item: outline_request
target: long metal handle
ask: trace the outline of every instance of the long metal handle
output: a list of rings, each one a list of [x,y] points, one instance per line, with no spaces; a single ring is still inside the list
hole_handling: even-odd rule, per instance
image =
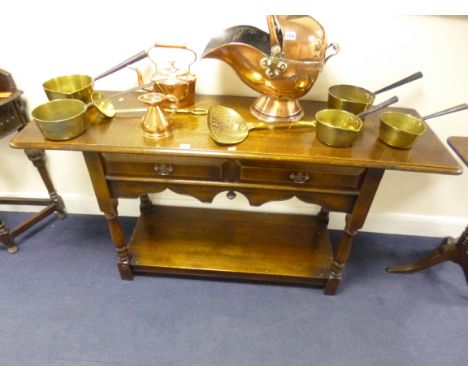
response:
[[[207,109],[197,108],[194,109],[175,109],[175,113],[180,114],[205,115],[209,112]],[[144,108],[127,108],[125,109],[119,109],[115,111],[119,114],[145,112],[148,109]],[[164,108],[164,111],[169,112],[173,112],[174,109],[170,108]]]
[[[247,126],[249,131],[255,129],[266,129],[283,128],[306,127],[314,127],[314,120],[310,121],[304,120],[300,121],[292,122],[288,122],[268,123],[264,122],[248,123]]]
[[[119,70],[140,60],[146,57],[147,57],[148,52],[144,50],[127,59],[108,70],[102,73],[94,78],[94,81],[98,81],[97,80],[107,76]]]
[[[370,114],[380,110],[388,106],[397,102],[398,102],[398,98],[397,96],[393,96],[393,97],[379,104],[374,106],[369,109],[362,112],[358,114],[358,117],[362,118]]]
[[[109,96],[106,100],[109,100],[134,91],[139,90],[145,87],[154,85],[153,84],[152,82],[150,83],[148,83],[136,86],[136,87],[125,90],[114,94]]]
[[[94,82],[113,73],[130,65],[147,57],[148,57],[148,50],[143,50],[106,71],[95,77]],[[161,43],[156,42],[153,47],[167,48],[186,49],[192,52],[195,56],[194,62],[196,61],[197,57],[196,53],[192,50],[187,48],[186,45],[167,44]]]
[[[458,105],[441,111],[428,115],[422,118],[424,120],[426,120],[432,118],[449,114],[467,109],[468,109],[468,105],[467,103],[463,103],[463,104]]]
[[[381,93],[395,88],[423,77],[423,76],[422,72],[417,72],[401,80],[387,86],[378,90],[373,92],[375,96],[376,95]]]
[[[177,108],[176,113],[181,114],[204,115],[206,115],[208,114],[208,110],[207,109],[199,108],[196,108],[192,109],[178,109]],[[165,108],[164,110],[166,111],[169,110]]]
[[[142,113],[146,111],[148,109],[146,108],[129,108],[125,109],[119,109],[115,110],[115,113],[118,114],[135,113]]]

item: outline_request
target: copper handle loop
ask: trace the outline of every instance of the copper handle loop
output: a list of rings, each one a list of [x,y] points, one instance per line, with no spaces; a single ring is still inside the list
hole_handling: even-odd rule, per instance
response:
[[[177,44],[172,44],[160,43],[156,42],[153,46],[153,47],[170,48],[183,49],[187,49],[186,45],[184,44],[181,45]]]
[[[189,48],[184,44],[183,45],[173,44],[158,43],[156,42],[148,51],[148,52],[153,48],[160,48],[177,49],[181,49],[186,50],[190,52],[194,55],[194,59],[193,60],[188,66],[188,71],[191,72],[191,66],[197,61],[198,57],[196,53],[196,52]],[[148,56],[155,66],[157,71],[157,66],[155,62],[151,58],[149,54],[148,55]]]
[[[270,33],[270,47],[277,46],[281,49],[281,48],[278,37],[276,32],[275,17],[274,15],[267,15],[266,17],[269,31]]]
[[[333,48],[334,50],[335,51],[324,59],[324,64],[332,57],[338,54],[340,50],[340,47],[338,43],[330,43],[327,47],[327,51],[329,48]]]
[[[169,100],[174,106],[171,105],[168,109],[170,109],[169,113],[169,117],[170,117],[176,113],[179,105],[179,100],[174,95],[170,94],[166,95],[165,94],[165,99]]]

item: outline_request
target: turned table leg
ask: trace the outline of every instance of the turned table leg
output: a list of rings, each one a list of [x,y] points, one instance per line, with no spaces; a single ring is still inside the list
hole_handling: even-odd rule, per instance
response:
[[[107,220],[110,234],[113,243],[118,256],[117,265],[120,275],[123,280],[133,280],[133,275],[132,271],[130,267],[130,262],[131,256],[129,255],[125,240],[125,236],[121,225],[118,219],[117,208],[114,209],[116,211],[104,213]]]
[[[342,276],[342,272],[349,257],[352,245],[353,240],[358,231],[357,229],[353,229],[349,222],[349,215],[347,215],[347,221],[345,229],[341,237],[337,250],[334,261],[332,265],[330,273],[329,278],[325,286],[324,293],[328,295],[334,295],[341,281]]]
[[[151,200],[147,194],[142,194],[140,197],[140,212],[143,214],[147,214],[151,212],[153,205],[151,201]]]
[[[446,261],[452,261],[460,265],[464,274],[467,283],[468,285],[468,226],[467,226],[461,236],[456,240],[450,238],[436,249],[431,252],[426,256],[412,263],[387,268],[387,271],[391,273],[413,273],[430,268],[431,267]]]
[[[340,240],[334,259],[329,276],[324,288],[324,293],[328,295],[334,295],[341,281],[342,273],[350,254],[353,240],[359,229],[363,226],[376,192],[384,173],[384,170],[378,169],[367,169],[362,183],[360,192],[355,202],[351,213],[346,215],[346,223],[345,228]],[[322,214],[326,211],[322,210],[319,215]]]
[[[125,238],[124,232],[118,217],[118,200],[113,197],[106,180],[102,159],[98,153],[90,152],[83,152],[85,160],[100,209],[104,214],[107,220],[110,235],[118,257],[117,261],[117,265],[120,275],[123,280],[133,280],[133,274],[130,264],[131,256],[128,251]]]
[[[320,211],[317,215],[317,219],[319,222],[323,222],[327,224],[328,226],[329,220],[329,211],[323,207],[322,207]]]

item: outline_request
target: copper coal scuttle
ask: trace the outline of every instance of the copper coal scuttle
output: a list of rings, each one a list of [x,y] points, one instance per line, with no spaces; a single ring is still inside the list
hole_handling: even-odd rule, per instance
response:
[[[323,67],[330,57],[338,53],[339,49],[338,44],[328,44],[324,28],[310,16],[268,15],[267,20],[269,34],[253,26],[235,26],[227,29],[219,36],[211,39],[204,51],[203,58],[214,58],[222,60],[233,68],[241,80],[250,87],[261,94],[251,106],[251,111],[254,116],[261,120],[269,122],[281,122],[296,121],[302,118],[304,113],[298,99],[306,94],[314,84]],[[331,54],[327,55],[329,49],[333,50]]]

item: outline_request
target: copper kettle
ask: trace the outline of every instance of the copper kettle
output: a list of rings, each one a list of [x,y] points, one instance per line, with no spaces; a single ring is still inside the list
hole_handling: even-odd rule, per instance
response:
[[[161,93],[174,96],[178,99],[179,107],[186,108],[195,104],[195,96],[196,76],[191,73],[191,66],[197,59],[197,54],[192,50],[183,45],[166,44],[156,43],[148,52],[147,56],[152,62],[155,68],[155,73],[151,79],[153,85],[148,91]],[[161,67],[151,55],[150,51],[157,48],[176,49],[181,49],[187,51],[193,56],[191,61],[186,65],[180,65],[174,60],[170,60],[167,67]],[[141,72],[138,68],[131,67],[137,74],[140,86],[144,85],[147,81],[145,81]],[[170,107],[170,102],[164,101],[162,107]]]

